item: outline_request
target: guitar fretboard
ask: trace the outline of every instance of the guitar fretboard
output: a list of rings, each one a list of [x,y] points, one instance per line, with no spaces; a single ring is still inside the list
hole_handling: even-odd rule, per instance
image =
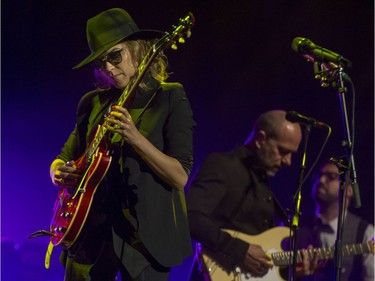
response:
[[[157,54],[155,51],[155,48],[151,47],[148,52],[143,59],[140,65],[136,70],[134,75],[125,88],[122,93],[116,104],[123,107],[129,97],[135,90],[143,78],[146,72],[150,66]],[[86,154],[86,158],[89,163],[90,160],[103,140],[106,136],[108,131],[105,126],[100,126],[95,136],[89,146]],[[107,125],[105,121],[104,125]]]
[[[351,256],[363,254],[370,253],[372,252],[370,247],[366,242],[361,244],[349,244],[342,247],[342,256]],[[315,248],[306,250],[308,255],[309,260],[312,260],[315,254],[316,254],[319,260],[332,259],[335,253],[335,247],[331,247],[327,248]],[[286,251],[284,252],[280,252],[272,253],[271,255],[274,265],[281,266],[290,265],[292,262],[292,255],[293,257],[292,251]],[[297,262],[302,262],[303,258],[301,250],[297,250]]]

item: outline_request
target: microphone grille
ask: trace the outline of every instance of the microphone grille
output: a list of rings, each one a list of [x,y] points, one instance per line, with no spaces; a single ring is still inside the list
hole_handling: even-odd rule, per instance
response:
[[[288,111],[286,114],[285,119],[286,117],[286,121],[287,120],[294,123],[299,121],[298,116],[300,115],[295,111]]]
[[[309,40],[305,38],[299,37],[295,37],[297,38],[294,38],[291,44],[291,48],[296,52],[298,53],[302,52],[305,47],[309,45],[308,44]]]

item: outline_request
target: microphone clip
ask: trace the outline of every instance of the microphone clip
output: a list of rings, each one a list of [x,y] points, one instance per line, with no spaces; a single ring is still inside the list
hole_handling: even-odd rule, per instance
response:
[[[327,87],[331,84],[334,84],[338,76],[338,74],[341,68],[337,65],[333,63],[324,63],[320,61],[315,60],[311,60],[313,61],[313,64],[314,78],[321,81],[320,82],[321,87]]]

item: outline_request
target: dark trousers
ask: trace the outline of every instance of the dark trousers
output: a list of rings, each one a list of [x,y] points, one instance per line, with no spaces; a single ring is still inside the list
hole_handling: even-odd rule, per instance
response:
[[[170,270],[169,268],[161,268],[150,265],[145,268],[137,277],[132,278],[126,269],[119,261],[115,255],[109,254],[103,249],[101,257],[93,264],[83,264],[75,262],[72,258],[68,257],[65,258],[65,274],[64,281],[112,281],[116,280],[117,273],[120,272],[122,281],[168,281]]]
[[[150,254],[146,251],[140,251],[130,246],[128,248],[132,254],[127,257],[128,266],[132,267],[127,270],[124,265],[115,253],[112,238],[112,232],[111,228],[99,228],[88,232],[84,232],[77,243],[68,251],[64,251],[61,255],[60,259],[65,268],[65,272],[64,281],[112,281],[116,280],[117,275],[120,271],[122,281],[168,281],[170,271],[170,267],[164,267],[160,265],[153,259],[146,259]],[[133,272],[131,277],[129,271]],[[135,271],[133,270],[139,268]]]

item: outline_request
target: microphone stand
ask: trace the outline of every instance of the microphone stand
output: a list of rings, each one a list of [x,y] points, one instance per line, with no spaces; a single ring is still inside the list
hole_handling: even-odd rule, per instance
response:
[[[343,125],[344,127],[344,137],[346,138],[343,143],[346,147],[347,155],[347,160],[348,164],[346,169],[351,171],[352,179],[353,182],[352,187],[354,192],[355,204],[356,208],[359,208],[361,205],[359,192],[358,187],[355,167],[352,144],[349,127],[346,105],[345,94],[347,90],[344,84],[344,77],[343,68],[339,66],[338,77],[338,91],[341,109]],[[345,202],[344,193],[344,186],[341,181],[338,221],[337,235],[335,247],[335,276],[337,281],[341,280],[340,279],[342,263],[342,233],[344,229],[344,200]],[[345,171],[343,182],[347,182],[346,178],[349,174]]]
[[[302,187],[304,176],[304,172],[306,168],[306,155],[307,147],[309,136],[311,129],[311,125],[307,124],[305,125],[304,136],[303,153],[301,161],[301,167],[299,177],[298,188],[296,193],[294,197],[295,208],[294,209],[295,211],[291,223],[292,238],[291,238],[293,250],[292,257],[292,265],[289,269],[289,281],[296,280],[295,274],[296,276],[297,254],[297,242],[299,222],[301,200],[302,198]]]
[[[339,180],[340,184],[339,191],[339,201],[338,220],[337,224],[338,226],[337,231],[337,235],[335,243],[335,251],[334,255],[335,261],[335,280],[340,280],[342,263],[342,234],[344,230],[345,219],[346,203],[345,205],[346,199],[345,197],[347,192],[345,189],[348,187],[346,183],[346,178],[348,169],[348,165],[342,164],[346,161],[336,159],[332,158],[329,160],[337,165],[339,172]]]
[[[338,91],[339,97],[342,115],[342,118],[344,130],[344,137],[346,138],[343,142],[347,149],[347,160],[348,166],[347,168],[350,173],[352,180],[352,186],[354,195],[355,203],[355,208],[361,208],[361,203],[360,194],[358,184],[354,158],[353,154],[353,150],[349,124],[348,119],[345,96],[347,89],[344,83],[344,78],[345,76],[349,79],[348,75],[344,73],[342,67],[339,68],[338,83],[339,84]]]
[[[344,78],[349,79],[348,75],[343,72],[343,67],[330,63],[327,65],[320,62],[314,62],[314,64],[320,64],[321,71],[320,74],[315,76],[317,78],[322,78],[321,83],[323,87],[328,86],[327,82],[336,80],[338,81],[332,83],[333,86],[338,88],[338,92],[344,130],[344,138],[343,144],[346,148],[346,157],[348,165],[342,165],[340,161],[333,159],[333,162],[336,162],[340,173],[340,188],[339,207],[338,220],[337,235],[335,245],[335,280],[339,281],[341,272],[342,262],[342,235],[344,228],[344,208],[345,194],[344,189],[346,185],[342,183],[348,182],[347,178],[350,171],[352,181],[352,185],[355,202],[355,207],[357,208],[361,207],[361,203],[357,180],[357,178],[354,160],[351,136],[349,126],[345,95],[347,91],[344,82]],[[327,74],[333,76],[327,79]],[[316,72],[317,67],[314,67],[314,72]],[[334,68],[332,72],[332,67]]]

